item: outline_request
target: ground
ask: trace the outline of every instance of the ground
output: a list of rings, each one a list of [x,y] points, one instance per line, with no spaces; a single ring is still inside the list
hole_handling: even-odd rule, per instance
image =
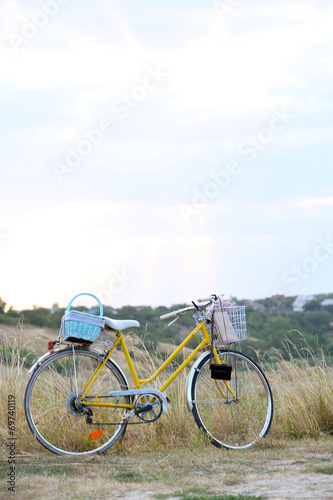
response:
[[[155,499],[212,500],[237,499],[241,500],[264,499],[308,499],[315,497],[319,500],[333,498],[333,461],[332,457],[333,438],[317,440],[309,440],[266,442],[246,450],[238,451],[219,450],[211,446],[196,447],[190,445],[188,449],[140,450],[137,446],[133,452],[122,445],[101,456],[94,455],[87,457],[56,456],[44,451],[31,454],[17,452],[16,462],[15,493],[8,491],[8,485],[4,481],[0,487],[0,498],[19,498],[23,500],[40,498],[73,499]],[[0,465],[3,479],[9,470],[8,460],[4,449]],[[233,495],[228,498],[226,494]]]

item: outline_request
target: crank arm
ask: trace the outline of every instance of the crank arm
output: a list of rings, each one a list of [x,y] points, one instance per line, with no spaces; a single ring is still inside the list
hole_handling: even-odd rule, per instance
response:
[[[136,395],[136,396],[143,395],[155,395],[162,400],[162,403],[163,411],[167,412],[168,403],[166,398],[163,393],[156,389],[137,389],[133,390],[113,391],[109,391],[110,396],[115,397],[120,397]]]

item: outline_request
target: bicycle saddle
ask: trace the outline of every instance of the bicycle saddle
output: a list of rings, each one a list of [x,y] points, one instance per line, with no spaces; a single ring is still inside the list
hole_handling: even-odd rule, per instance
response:
[[[135,327],[140,327],[140,323],[138,321],[134,320],[116,320],[106,317],[104,317],[105,321],[105,325],[110,329],[118,332],[128,328]]]

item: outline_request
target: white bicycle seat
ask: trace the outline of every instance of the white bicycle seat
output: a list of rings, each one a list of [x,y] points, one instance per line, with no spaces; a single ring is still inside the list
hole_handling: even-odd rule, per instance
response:
[[[109,328],[117,332],[120,331],[127,329],[127,328],[140,327],[140,323],[138,321],[134,320],[116,320],[106,317],[104,317],[105,321],[105,323],[108,327]]]

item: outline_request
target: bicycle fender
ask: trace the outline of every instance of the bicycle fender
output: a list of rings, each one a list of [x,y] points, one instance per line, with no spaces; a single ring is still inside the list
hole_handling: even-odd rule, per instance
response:
[[[48,357],[61,350],[71,350],[72,352],[72,348],[68,347],[64,347],[63,349],[52,350],[47,352],[41,356],[41,357],[34,361],[31,367],[28,372],[28,374],[32,374]],[[120,367],[114,360],[110,359],[109,358],[108,362],[112,363],[119,371],[123,377],[127,384],[127,380],[123,371]],[[87,347],[86,349],[101,355],[102,354],[104,354],[100,350]]]
[[[39,367],[46,358],[61,350],[65,350],[70,348],[67,347],[62,348],[64,349],[51,350],[47,352],[41,356],[36,360],[33,361],[33,363],[28,371],[28,374],[32,374],[35,370],[38,366]]]
[[[28,371],[28,375],[29,374],[33,373],[38,366],[40,366],[40,365],[46,358],[52,354],[52,352],[51,351],[46,353],[36,360],[34,360],[32,365]]]
[[[196,361],[192,367],[187,380],[186,392],[185,394],[186,398],[186,402],[188,410],[191,412],[193,411],[193,404],[191,392],[193,379],[195,374],[198,369],[198,367],[201,362],[205,357],[210,356],[210,352],[204,352]]]

